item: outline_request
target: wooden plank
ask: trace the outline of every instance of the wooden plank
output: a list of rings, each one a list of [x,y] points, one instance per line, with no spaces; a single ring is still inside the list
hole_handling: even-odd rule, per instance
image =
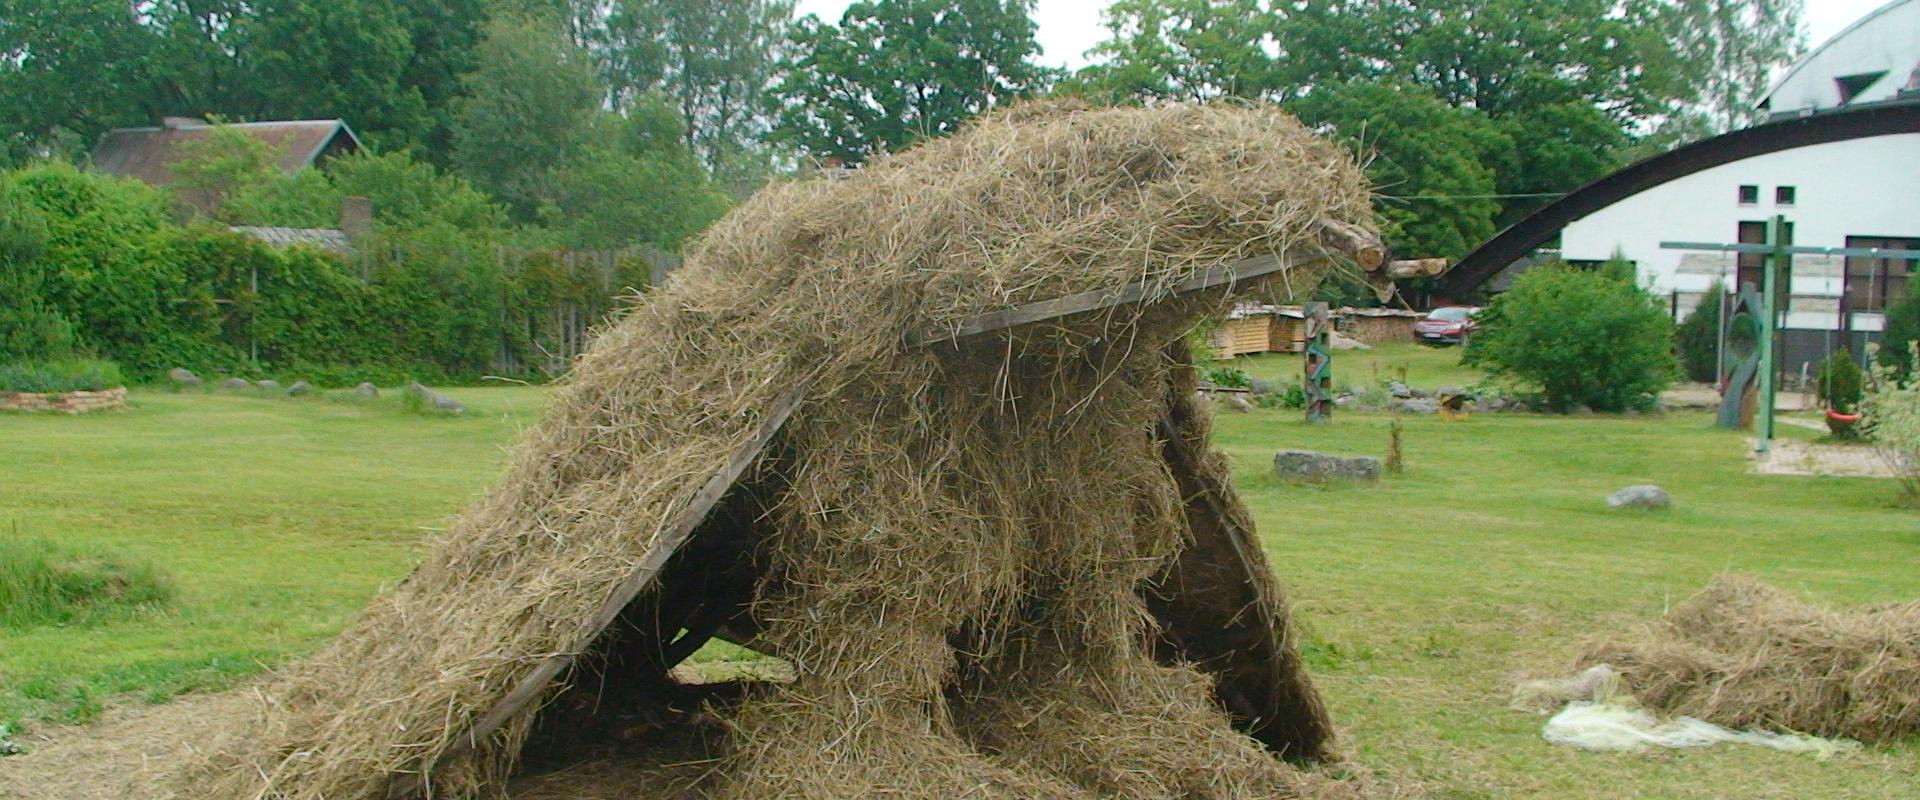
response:
[[[909,345],[922,345],[945,340],[957,340],[995,331],[1138,302],[1152,302],[1256,279],[1285,270],[1331,259],[1334,255],[1327,250],[1312,249],[1250,258],[1206,270],[1191,278],[1168,287],[1145,281],[1137,281],[1119,289],[1095,290],[983,314],[956,323],[929,328],[909,338]]]
[[[550,655],[469,727],[465,736],[435,758],[435,763],[477,750],[481,741],[504,725],[544,692],[549,684],[587,648],[630,602],[653,583],[661,570],[744,473],[759,458],[806,396],[808,383],[803,382],[774,404],[772,413],[762,419],[753,436],[732,452],[723,467],[706,481],[672,520],[630,573],[598,607],[583,632],[565,652]],[[391,798],[405,797],[420,790],[433,764],[396,778],[387,795]]]

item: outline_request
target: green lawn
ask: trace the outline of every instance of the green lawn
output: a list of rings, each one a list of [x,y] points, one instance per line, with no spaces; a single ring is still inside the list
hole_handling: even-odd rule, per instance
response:
[[[1483,371],[1459,365],[1460,347],[1433,347],[1409,343],[1381,344],[1371,350],[1338,351],[1334,354],[1333,367],[1336,388],[1343,389],[1378,385],[1387,380],[1402,380],[1410,386],[1429,390],[1442,386],[1464,386],[1485,378]],[[1265,353],[1238,357],[1226,363],[1245,371],[1249,376],[1279,383],[1297,383],[1301,380],[1303,367],[1301,354]]]
[[[1476,415],[1464,422],[1404,417],[1408,472],[1377,487],[1300,488],[1267,478],[1266,461],[1277,446],[1377,455],[1386,447],[1388,416],[1341,414],[1332,425],[1308,426],[1290,410],[1221,415],[1218,433],[1306,630],[1306,652],[1356,761],[1445,798],[1913,798],[1920,783],[1920,742],[1878,747],[1826,762],[1742,747],[1624,757],[1550,747],[1537,736],[1541,718],[1505,710],[1508,688],[1524,673],[1560,670],[1583,638],[1646,619],[1724,570],[1746,571],[1824,602],[1867,603],[1920,598],[1920,514],[1893,506],[1890,483],[1855,479],[1761,478],[1743,474],[1740,434],[1714,430],[1706,413],[1631,418]],[[495,478],[508,440],[536,414],[545,395],[536,388],[451,389],[474,413],[453,419],[408,415],[396,405],[137,393],[128,412],[80,417],[0,416],[0,536],[49,537],[149,560],[171,575],[178,590],[174,606],[157,617],[83,627],[0,631],[0,718],[87,716],[103,702],[151,699],[227,683],[320,644],[382,583],[403,575],[419,540]],[[1614,488],[1653,481],[1673,491],[1677,508],[1659,515],[1609,513],[1601,499]],[[1442,373],[1457,351],[1384,349],[1352,358],[1409,359],[1409,382]]]

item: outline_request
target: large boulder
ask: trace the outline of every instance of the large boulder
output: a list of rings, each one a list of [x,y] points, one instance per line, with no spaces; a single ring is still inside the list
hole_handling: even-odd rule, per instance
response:
[[[168,370],[167,376],[175,391],[200,388],[204,382],[193,372],[184,368],[175,368]]]
[[[286,394],[290,396],[304,396],[310,394],[314,391],[314,387],[308,382],[304,380],[300,380],[289,386],[286,390]]]
[[[1345,457],[1304,450],[1280,450],[1274,456],[1274,471],[1277,477],[1285,481],[1322,483],[1336,481],[1373,482],[1379,479],[1382,468],[1381,459],[1370,457]]]
[[[380,393],[378,388],[369,382],[361,382],[352,389],[355,395],[366,398],[377,398]]]
[[[231,377],[223,381],[219,384],[220,388],[230,391],[250,391],[254,389],[254,384],[246,379],[235,377]]]
[[[264,379],[255,383],[255,387],[264,395],[280,395],[285,394],[285,389],[276,381],[269,379]]]
[[[1608,506],[1615,509],[1630,509],[1661,510],[1670,508],[1672,502],[1669,493],[1657,485],[1635,485],[1618,490],[1609,496],[1606,501]]]
[[[452,398],[429,388],[417,382],[411,382],[405,387],[408,393],[418,398],[432,411],[449,414],[459,414],[464,412],[464,405]]]

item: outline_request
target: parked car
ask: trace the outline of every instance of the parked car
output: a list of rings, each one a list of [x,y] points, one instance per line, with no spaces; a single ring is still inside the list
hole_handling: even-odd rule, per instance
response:
[[[1438,346],[1462,343],[1479,326],[1475,318],[1480,309],[1474,307],[1450,306],[1435,309],[1413,326],[1416,340],[1422,343]]]

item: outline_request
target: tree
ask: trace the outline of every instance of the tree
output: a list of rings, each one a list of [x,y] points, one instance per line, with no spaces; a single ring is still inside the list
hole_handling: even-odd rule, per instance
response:
[[[504,209],[465,180],[443,172],[405,152],[378,153],[368,150],[332,159],[321,169],[306,169],[289,176],[274,175],[251,184],[228,199],[218,217],[235,224],[304,227],[332,227],[338,224],[343,200],[351,195],[369,198],[377,227],[385,231],[409,231],[437,226],[482,236],[508,225]]]
[[[43,360],[67,354],[74,341],[73,325],[48,304],[44,291],[43,265],[38,262],[47,244],[48,230],[43,216],[25,193],[16,188],[10,178],[0,174],[0,296],[8,299],[0,305],[0,363]]]
[[[555,20],[529,17],[506,17],[490,22],[478,54],[479,67],[466,77],[467,95],[457,103],[452,160],[456,170],[476,186],[505,202],[517,219],[533,220],[541,201],[552,194],[550,179],[555,168],[573,158],[584,144],[602,95],[587,53],[569,41]]]
[[[1675,347],[1685,375],[1689,380],[1704,383],[1718,382],[1721,307],[1725,296],[1725,285],[1717,279],[1701,298],[1691,313],[1675,329]]]
[[[1920,342],[1920,286],[1915,292],[1893,304],[1886,311],[1882,338],[1876,360],[1900,380],[1907,380],[1914,374],[1915,366],[1911,355],[1916,342]]]
[[[700,160],[679,136],[684,127],[671,99],[655,95],[635,100],[627,117],[607,113],[598,121],[596,142],[555,170],[553,200],[545,209],[546,220],[568,246],[592,249],[617,249],[644,242],[677,251],[683,242],[725,213],[729,197],[713,186]]]
[[[484,12],[483,0],[148,0],[16,0],[0,18],[0,135],[15,159],[73,140],[90,142],[109,126],[149,123],[162,115],[217,116],[234,119],[348,118],[369,141],[393,146],[444,145],[448,103],[459,89],[458,76],[468,70]]]
[[[1713,132],[1724,132],[1759,121],[1766,113],[1755,106],[1770,86],[1771,71],[1796,59],[1806,43],[1802,20],[1806,0],[1672,0],[1671,17],[1675,28],[1674,41],[1688,69],[1690,82],[1698,89],[1695,104],[1702,110]]]
[[[774,138],[798,146],[817,157],[837,157],[855,164],[876,153],[898,150],[918,139],[948,133],[979,112],[1045,87],[1052,75],[1030,60],[1040,52],[1029,15],[1034,0],[870,0],[849,5],[838,26],[809,15],[797,23],[780,90],[786,100]]]
[[[1449,107],[1422,87],[1390,82],[1361,81],[1324,85],[1285,106],[1307,124],[1330,130],[1353,147],[1382,196],[1381,216],[1387,241],[1395,252],[1417,257],[1458,257],[1492,235],[1500,205],[1494,198],[1497,178],[1485,164],[1491,153],[1505,152],[1512,144],[1477,111]]]
[[[1640,129],[1673,115],[1691,91],[1679,72],[1679,59],[1669,42],[1666,0],[1569,0],[1544,4],[1519,0],[1120,0],[1107,13],[1110,38],[1096,50],[1108,60],[1080,71],[1069,89],[1111,100],[1123,95],[1193,99],[1228,95],[1279,101],[1334,128],[1399,167],[1378,164],[1376,179],[1412,187],[1409,191],[1383,185],[1387,194],[1425,193],[1417,208],[1386,206],[1382,212],[1404,225],[1425,225],[1401,242],[1425,255],[1456,254],[1484,239],[1490,225],[1509,223],[1555,196],[1598,178],[1624,163]],[[1462,112],[1431,136],[1403,127],[1394,141],[1359,128],[1411,113],[1411,104],[1435,105]],[[1442,154],[1450,168],[1428,170],[1433,185],[1453,185],[1446,191],[1427,190],[1416,177],[1415,142],[1421,152]],[[1357,94],[1393,107],[1376,110],[1337,98]]]
[[[613,109],[624,111],[656,93],[676,100],[685,140],[716,172],[729,177],[753,177],[771,167],[761,140],[770,129],[778,106],[774,95],[775,75],[793,13],[793,0],[612,0],[603,16],[590,20],[582,36],[597,64]]]
[[[12,0],[0,17],[0,166],[23,163],[33,156],[55,154],[91,140],[106,128],[140,120],[144,66],[152,39],[124,0]]]
[[[1259,0],[1117,0],[1102,13],[1109,37],[1092,52],[1104,60],[1085,69],[1074,79],[1075,91],[1118,99],[1134,96],[1202,100],[1221,96],[1259,98],[1285,94],[1276,60],[1263,46],[1271,41],[1274,18]]]
[[[256,193],[263,187],[282,177],[275,149],[265,141],[238,128],[218,126],[202,139],[178,142],[174,148],[177,158],[168,167],[176,179],[167,187],[179,209],[187,215],[205,215],[224,223],[236,224],[240,221],[234,217],[235,200]]]
[[[1539,388],[1549,408],[1565,412],[1583,404],[1597,411],[1615,412],[1652,406],[1673,377],[1672,324],[1655,298],[1633,284],[1602,273],[1558,264],[1532,268],[1516,278],[1509,291],[1496,297],[1482,315],[1480,329],[1469,342],[1461,363],[1486,368],[1492,376]]]

